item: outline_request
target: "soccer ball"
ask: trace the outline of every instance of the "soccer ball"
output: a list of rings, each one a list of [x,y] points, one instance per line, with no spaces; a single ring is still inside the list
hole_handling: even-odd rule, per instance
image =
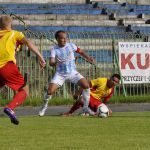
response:
[[[105,118],[109,116],[109,111],[108,107],[104,104],[102,104],[98,107],[97,111],[98,117]]]

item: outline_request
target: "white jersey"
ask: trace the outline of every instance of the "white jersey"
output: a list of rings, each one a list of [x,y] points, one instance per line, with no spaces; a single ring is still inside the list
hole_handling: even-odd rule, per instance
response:
[[[63,47],[58,47],[60,46],[56,45],[52,48],[50,57],[55,58],[57,63],[56,71],[61,74],[68,74],[74,72],[72,71],[76,71],[76,67],[75,60],[74,52],[78,51],[77,50],[77,46],[75,44],[71,43],[65,43],[67,44]]]

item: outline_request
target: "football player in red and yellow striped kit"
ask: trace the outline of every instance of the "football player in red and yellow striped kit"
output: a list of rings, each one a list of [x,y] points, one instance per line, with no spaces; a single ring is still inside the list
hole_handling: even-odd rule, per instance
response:
[[[42,69],[45,65],[45,61],[38,49],[32,42],[25,38],[24,34],[21,32],[16,31],[11,29],[12,24],[12,20],[11,17],[7,16],[4,16],[0,17],[0,63],[0,87],[3,87],[5,84],[17,93],[16,96],[15,94],[11,102],[4,108],[4,112],[10,117],[11,122],[15,124],[19,124],[19,122],[13,110],[15,108],[23,103],[26,98],[28,94],[28,86],[27,86],[23,77],[19,71],[17,65],[16,66],[15,52],[16,46],[18,43],[21,44],[26,44],[32,52],[36,54],[38,57],[40,64],[40,65]]]
[[[114,87],[118,84],[119,84],[120,76],[119,74],[113,74],[110,78],[110,79],[104,77],[91,80],[90,83],[90,96],[89,107],[96,115],[97,109],[100,105],[104,103],[105,104],[106,104],[108,100],[112,97],[114,91]],[[81,99],[76,101],[69,111],[63,114],[65,116],[73,115],[72,114],[73,112],[83,106],[83,104],[82,97]],[[77,98],[81,93],[82,89],[80,89],[74,97]],[[110,114],[113,112],[109,109],[110,113],[109,111]]]

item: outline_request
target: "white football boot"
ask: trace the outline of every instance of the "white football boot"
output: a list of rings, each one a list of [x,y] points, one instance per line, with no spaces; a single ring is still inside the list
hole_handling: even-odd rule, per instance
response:
[[[48,103],[51,98],[51,95],[47,95],[47,93],[45,93],[44,96],[44,103],[41,110],[39,112],[39,116],[42,116],[40,117],[44,116],[46,111],[48,107]]]
[[[91,114],[91,116],[95,115],[95,112],[93,111],[88,107],[83,107],[83,111],[82,116],[90,116]]]

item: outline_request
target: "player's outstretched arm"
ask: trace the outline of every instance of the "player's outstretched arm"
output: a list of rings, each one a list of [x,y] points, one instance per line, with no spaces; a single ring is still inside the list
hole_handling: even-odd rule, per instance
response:
[[[78,53],[88,61],[89,63],[94,64],[96,63],[94,58],[91,57],[83,51],[81,49]]]
[[[37,55],[40,63],[40,67],[43,69],[44,68],[46,63],[43,57],[36,46],[29,40],[27,38],[23,38],[21,41],[21,43],[26,44],[33,53]]]

